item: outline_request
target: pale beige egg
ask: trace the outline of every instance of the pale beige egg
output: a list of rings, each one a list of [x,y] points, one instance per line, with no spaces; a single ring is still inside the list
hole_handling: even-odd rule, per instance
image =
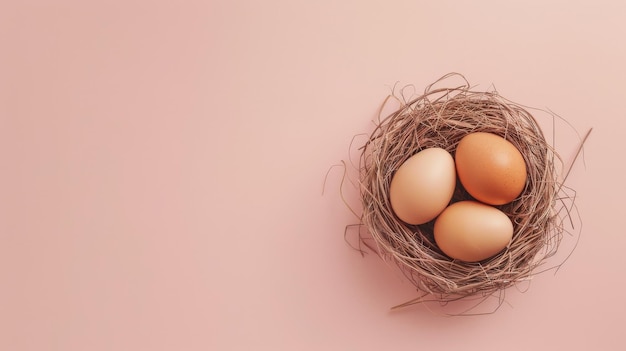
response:
[[[508,216],[497,208],[475,201],[460,201],[449,206],[440,214],[435,223],[434,230],[434,236],[437,246],[449,257],[463,261],[472,262],[482,261],[499,253],[510,243],[513,233],[513,225]]]
[[[403,163],[393,176],[390,186],[389,194],[392,209],[399,219],[409,224],[422,224],[430,221],[437,217],[448,205],[453,195],[456,183],[456,174],[454,161],[451,155],[446,150],[439,148],[429,148],[421,151],[412,156]]]

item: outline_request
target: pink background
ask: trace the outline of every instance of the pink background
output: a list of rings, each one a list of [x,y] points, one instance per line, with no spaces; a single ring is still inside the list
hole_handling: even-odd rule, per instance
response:
[[[25,1],[2,1],[0,11],[0,350],[433,350],[622,349],[626,321],[624,208],[626,61],[626,7],[619,1],[254,1]],[[585,148],[585,158],[576,163],[567,185],[577,190],[577,204],[584,224],[577,249],[558,273],[541,274],[529,284],[507,291],[505,304],[491,316],[445,318],[435,305],[391,313],[389,307],[415,297],[415,291],[399,273],[371,254],[363,258],[344,242],[344,227],[356,221],[339,199],[340,168],[332,168],[322,197],[323,178],[330,167],[348,158],[351,137],[371,130],[371,120],[393,84],[414,84],[418,90],[450,70],[463,73],[479,90],[495,85],[502,95],[527,105],[551,109],[572,124],[556,123],[556,148],[569,163],[579,142],[575,132],[595,128]],[[547,134],[552,135],[551,120],[541,119]],[[575,237],[566,237],[564,249],[572,248]]]

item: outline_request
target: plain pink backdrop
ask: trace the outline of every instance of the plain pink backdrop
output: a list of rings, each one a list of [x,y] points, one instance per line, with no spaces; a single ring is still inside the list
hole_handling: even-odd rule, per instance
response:
[[[1,350],[418,350],[622,349],[626,310],[623,294],[626,239],[623,234],[626,72],[626,6],[617,1],[255,1],[29,1],[3,1],[0,5],[0,340]],[[538,275],[523,293],[508,290],[505,304],[491,316],[448,318],[425,306],[391,314],[389,307],[415,297],[415,292],[399,273],[371,254],[363,258],[344,242],[344,226],[356,222],[339,197],[340,168],[332,168],[322,197],[322,187],[327,170],[348,157],[352,136],[369,131],[378,108],[394,84],[414,84],[417,91],[449,71],[461,72],[481,90],[495,86],[502,95],[527,105],[554,110],[572,125],[556,123],[554,144],[567,162],[571,161],[581,133],[594,127],[583,156],[575,165],[567,184],[578,191],[576,202],[584,224],[577,249],[557,274]],[[553,134],[551,119],[540,120],[549,137]],[[567,249],[576,237],[566,237]]]

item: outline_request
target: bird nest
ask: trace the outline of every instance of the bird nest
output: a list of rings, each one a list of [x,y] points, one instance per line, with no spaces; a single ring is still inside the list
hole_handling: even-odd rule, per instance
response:
[[[422,292],[436,297],[438,301],[445,302],[478,295],[487,296],[531,277],[544,261],[556,252],[562,237],[563,229],[562,211],[558,208],[562,186],[556,166],[562,164],[558,155],[546,139],[536,120],[526,108],[502,97],[496,92],[473,91],[466,80],[464,85],[453,88],[434,88],[430,85],[423,95],[402,104],[399,109],[380,121],[361,150],[359,178],[362,207],[361,223],[368,231],[379,255],[396,263],[409,280]],[[499,135],[514,145],[521,152],[527,167],[527,180],[523,191],[517,199],[505,205],[495,206],[510,218],[514,228],[512,240],[506,248],[495,256],[479,262],[465,262],[449,258],[436,245],[433,234],[434,220],[421,225],[410,225],[398,219],[391,208],[389,194],[391,180],[398,168],[411,156],[422,150],[435,147],[444,149],[454,156],[457,145],[464,136],[474,132],[485,132]],[[473,199],[458,181],[451,203]],[[420,302],[416,299],[400,306]]]

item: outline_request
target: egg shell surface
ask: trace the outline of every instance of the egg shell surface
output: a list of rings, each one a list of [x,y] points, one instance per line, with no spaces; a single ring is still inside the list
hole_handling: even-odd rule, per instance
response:
[[[405,223],[417,225],[429,222],[438,216],[450,202],[453,195],[456,183],[456,174],[454,160],[450,153],[441,148],[430,148],[420,151],[408,159],[398,168],[391,181],[389,193],[391,206],[397,217]]]
[[[478,132],[469,134],[462,138],[457,147],[455,154],[455,161],[457,173],[462,185],[476,200],[493,205],[500,205],[508,203],[516,199],[521,193],[525,187],[527,176],[526,164],[522,155],[514,145],[502,137],[491,133]]]
[[[437,245],[448,257],[468,262],[476,262],[492,257],[504,249],[510,243],[513,233],[513,226],[511,221],[505,213],[494,207],[475,201],[460,201],[449,206],[440,214],[435,223],[434,230],[434,237]]]

